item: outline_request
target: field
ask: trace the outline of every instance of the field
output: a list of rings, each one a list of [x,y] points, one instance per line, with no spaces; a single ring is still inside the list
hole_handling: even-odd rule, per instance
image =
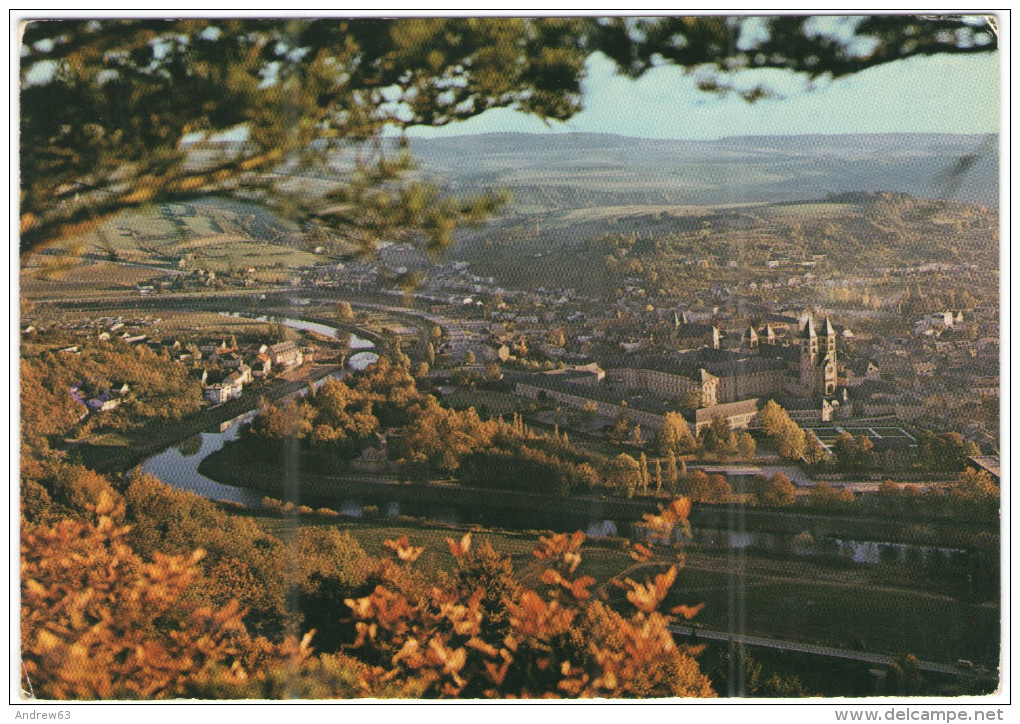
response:
[[[661,205],[599,206],[601,207],[576,209],[565,213],[558,217],[558,223],[568,225],[581,222],[598,221],[607,221],[611,222],[628,217],[652,215],[655,219],[665,216],[679,217],[688,216],[703,216],[706,211],[761,206],[753,203],[735,203],[730,204],[700,205],[696,206],[684,205],[675,206]]]
[[[839,203],[804,203],[802,204],[775,204],[769,208],[769,213],[774,216],[781,217],[804,217],[810,219],[843,214],[851,210],[851,205]]]
[[[527,408],[527,404],[512,395],[493,391],[459,389],[454,393],[443,398],[443,402],[448,406],[457,409],[466,409],[473,406],[478,411],[486,410],[491,415],[504,415]]]
[[[678,577],[678,590],[689,593],[691,598],[706,604],[697,622],[706,628],[726,630],[729,625],[748,633],[897,655],[912,653],[925,660],[951,662],[961,658],[993,663],[998,654],[999,608],[963,602],[948,596],[900,586],[878,586],[864,580],[866,574],[859,570],[838,570],[838,576],[832,576],[833,569],[802,562],[790,562],[784,572],[773,562],[749,554],[737,570],[731,556],[688,555],[687,564]]]
[[[941,593],[928,591],[923,584],[911,584],[880,567],[846,567],[803,560],[740,554],[739,567],[734,568],[734,554],[689,550],[668,603],[706,604],[694,623],[706,629],[725,630],[896,655],[912,653],[924,660],[952,662],[960,658],[993,664],[998,656],[999,607],[967,603]],[[299,524],[333,526],[349,532],[372,555],[384,555],[382,541],[406,535],[413,544],[427,547],[418,565],[425,570],[448,570],[454,564],[444,540],[463,536],[463,529],[431,526],[395,520],[364,521],[343,520]],[[583,561],[577,573],[594,576],[599,586],[634,563],[618,542],[589,540],[582,549]],[[499,551],[510,556],[519,575],[528,569],[538,533],[478,532],[474,534],[475,545],[487,539]],[[258,517],[259,526],[287,540],[294,527],[292,521]]]
[[[916,444],[916,439],[903,429],[897,426],[885,426],[873,427],[832,425],[820,427],[805,427],[813,433],[828,453],[832,452],[832,447],[840,433],[849,433],[855,437],[862,436],[869,439],[873,442],[886,439],[892,439],[901,442],[909,440],[911,445]]]
[[[263,210],[237,203],[211,199],[189,204],[170,204],[143,207],[122,213],[106,221],[91,233],[65,242],[61,246],[86,261],[106,260],[151,266],[145,280],[161,271],[180,270],[190,273],[195,269],[211,270],[219,273],[253,267],[259,270],[283,270],[324,261],[323,257],[299,248],[301,239],[295,229]],[[53,266],[60,255],[49,257],[43,253],[32,258],[34,264]]]
[[[163,309],[156,313],[150,308],[133,308],[128,305],[106,313],[111,316],[120,316],[125,319],[136,318],[159,319],[158,323],[154,323],[152,332],[170,336],[186,332],[203,335],[227,337],[235,334],[239,339],[243,335],[265,336],[269,331],[269,324],[244,317],[238,317],[212,312],[198,311],[194,312]],[[43,324],[54,322],[68,321],[69,317],[66,312],[42,307],[32,312],[33,316]],[[83,312],[80,317],[94,317],[103,316],[103,312]]]
[[[82,261],[60,268],[53,264],[35,263],[22,269],[20,275],[21,292],[24,297],[63,295],[89,295],[99,291],[119,291],[132,290],[136,285],[166,274],[164,270],[157,268],[137,266],[108,262]]]

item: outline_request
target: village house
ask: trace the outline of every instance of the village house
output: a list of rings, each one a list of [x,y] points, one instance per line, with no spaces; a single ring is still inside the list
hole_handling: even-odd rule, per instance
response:
[[[303,364],[304,358],[301,350],[295,342],[291,341],[286,341],[269,346],[266,353],[272,365],[281,367],[287,369],[299,366]]]
[[[203,355],[222,354],[231,348],[225,340],[220,340],[218,341],[211,341],[205,342],[199,346],[199,350]]]
[[[368,438],[366,445],[359,456],[351,464],[354,469],[362,472],[377,473],[388,471],[392,466],[390,460],[387,436],[378,432]]]
[[[866,381],[876,381],[881,380],[879,367],[873,361],[865,360],[861,360],[848,364],[845,373],[845,385],[848,387],[855,387]]]
[[[204,397],[213,404],[220,404],[241,397],[244,383],[240,372],[232,372],[224,377],[208,375],[205,382],[203,392]]]
[[[85,403],[90,410],[97,412],[106,412],[118,408],[123,401],[123,397],[129,392],[129,384],[122,382],[115,382],[107,389],[103,390],[91,398],[86,400]]]
[[[489,340],[482,345],[480,349],[482,359],[485,361],[493,361],[506,362],[510,359],[511,355],[509,346],[501,341]]]
[[[263,378],[269,375],[272,368],[272,363],[268,355],[261,353],[252,361],[251,370],[251,374],[257,378]]]

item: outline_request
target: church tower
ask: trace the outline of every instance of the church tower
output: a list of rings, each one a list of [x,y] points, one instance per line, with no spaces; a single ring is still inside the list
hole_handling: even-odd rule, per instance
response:
[[[827,316],[822,331],[826,341],[825,354],[819,364],[820,368],[820,387],[826,395],[834,394],[837,380],[836,333],[830,320]]]
[[[828,316],[826,317],[824,326],[822,332],[826,339],[826,354],[833,355],[833,359],[835,359],[836,347],[836,332]]]
[[[808,396],[818,394],[818,388],[816,366],[818,362],[818,334],[815,330],[815,320],[809,317],[799,335],[801,350],[801,394]]]
[[[808,395],[817,394],[816,375],[816,366],[818,359],[819,340],[813,324],[813,319],[809,316],[805,325],[799,334],[800,354],[800,386],[803,394]]]
[[[810,316],[799,335],[800,343],[800,386],[802,394],[810,396],[817,395],[830,395],[835,393],[837,379],[836,332],[830,320],[826,318],[820,338],[814,327],[813,320]]]

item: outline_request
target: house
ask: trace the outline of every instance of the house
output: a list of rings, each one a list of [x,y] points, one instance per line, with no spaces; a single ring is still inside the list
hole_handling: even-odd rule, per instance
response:
[[[204,397],[213,404],[221,404],[230,400],[235,399],[241,396],[243,389],[243,384],[241,373],[237,372],[233,372],[228,375],[214,382],[208,382],[208,378],[203,390]]]
[[[359,457],[352,461],[352,467],[357,470],[365,472],[383,472],[390,468],[387,436],[378,432],[369,438],[366,446],[362,451]]]
[[[554,359],[562,358],[566,353],[565,348],[547,343],[543,343],[539,345],[539,350],[544,356]]]
[[[221,340],[218,342],[214,341],[203,343],[199,348],[200,352],[207,355],[216,354],[221,354],[230,349],[228,344],[225,340]]]
[[[242,366],[243,362],[241,355],[236,352],[230,352],[223,355],[219,356],[219,362],[221,366],[227,369],[238,369]]]
[[[272,363],[270,359],[266,354],[260,353],[251,364],[251,373],[253,377],[266,377],[270,372],[272,368]]]
[[[735,402],[718,404],[693,410],[683,410],[685,419],[693,419],[694,434],[698,435],[705,429],[709,427],[717,417],[722,418],[732,430],[745,430],[756,421],[758,410],[758,399],[746,399]]]
[[[860,385],[866,381],[879,381],[881,378],[879,367],[872,361],[859,360],[848,364],[846,372],[846,386],[853,387]]]
[[[304,362],[301,350],[294,341],[285,341],[271,346],[267,349],[266,353],[273,366],[280,366],[286,369],[299,366]]]
[[[996,484],[1000,484],[1001,476],[1000,457],[997,455],[982,455],[968,457],[967,466],[970,468],[987,472],[991,475]]]
[[[113,388],[105,390],[97,396],[87,400],[86,405],[92,410],[96,412],[105,412],[110,411],[119,407],[122,401],[122,395],[126,393],[129,388],[126,383],[117,388]]]
[[[510,349],[507,344],[497,341],[489,341],[481,346],[481,355],[483,360],[488,361],[494,361],[507,362],[510,358],[511,354]]]
[[[196,345],[181,346],[179,342],[175,342],[174,345],[167,348],[171,359],[175,360],[183,364],[189,364],[197,362],[202,359],[202,354]]]
[[[121,400],[113,395],[111,392],[107,391],[98,397],[88,400],[86,404],[93,410],[97,412],[105,412],[110,411],[116,408],[121,404]]]

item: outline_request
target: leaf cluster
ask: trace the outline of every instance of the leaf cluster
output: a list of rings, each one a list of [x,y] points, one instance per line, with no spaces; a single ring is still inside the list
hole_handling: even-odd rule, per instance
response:
[[[515,582],[510,576],[509,562],[486,549],[473,553],[470,532],[458,541],[447,539],[458,569],[446,585],[406,587],[400,571],[413,563],[421,551],[404,539],[386,542],[400,563],[386,562],[384,579],[368,596],[347,600],[360,632],[354,648],[369,667],[362,679],[369,695],[406,695],[430,698],[525,698],[663,696],[712,696],[708,680],[700,673],[691,652],[676,645],[668,628],[670,617],[657,611],[676,578],[675,566],[645,584],[626,578],[616,580],[635,612],[622,615],[592,595],[593,578],[577,574],[584,534],[543,537],[534,552],[534,585]],[[690,608],[676,613],[694,615]]]
[[[302,640],[290,639],[278,645],[246,632],[241,605],[235,599],[221,607],[201,605],[185,613],[177,605],[200,574],[201,549],[184,556],[154,553],[149,561],[138,556],[126,540],[130,527],[115,522],[123,513],[110,496],[103,496],[93,510],[99,520],[93,524],[68,519],[51,526],[26,526],[21,539],[21,649],[26,683],[38,697],[62,699],[156,699],[199,696],[212,692],[244,698],[263,694],[266,684],[288,666],[298,670],[311,655],[309,634]]]

